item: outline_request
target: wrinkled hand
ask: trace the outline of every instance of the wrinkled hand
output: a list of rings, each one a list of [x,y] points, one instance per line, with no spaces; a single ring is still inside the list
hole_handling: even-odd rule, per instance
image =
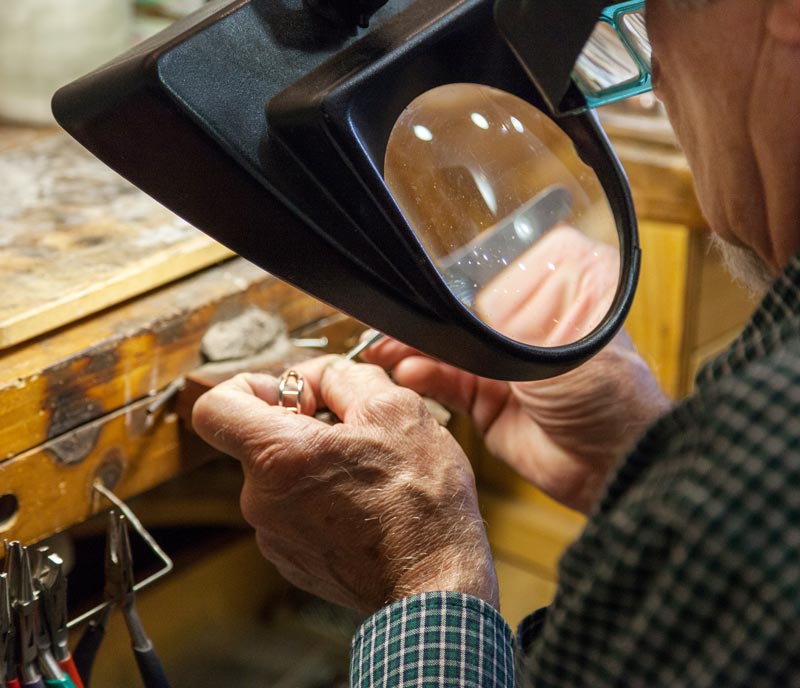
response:
[[[385,340],[362,354],[365,359],[391,370],[396,381],[459,412],[468,413],[484,436],[489,450],[518,473],[558,501],[586,513],[594,506],[613,467],[633,445],[647,426],[669,407],[648,368],[623,332],[605,350],[577,369],[550,380],[510,383],[484,379],[433,360],[398,342]],[[526,270],[513,265],[479,294],[476,308],[486,322],[513,339],[550,347],[574,341],[586,334],[603,319],[615,294],[619,263],[617,250],[593,241],[571,227],[563,226],[554,229],[518,260]]]
[[[585,513],[590,511],[600,495],[610,472],[643,432],[669,405],[646,366],[623,333],[607,348],[586,364],[561,376],[547,380],[509,383],[482,378],[433,360],[395,341],[385,340],[365,354],[371,361],[392,369],[396,381],[457,411],[469,414],[484,436],[487,448],[524,478],[561,503]]]
[[[477,504],[473,472],[458,443],[430,415],[419,395],[395,385],[380,368],[329,357],[306,362],[294,368],[305,376],[301,416],[278,406],[278,380],[268,375],[243,374],[221,384],[200,398],[193,409],[193,425],[202,438],[242,462],[245,478],[241,499],[242,513],[255,530],[261,551],[293,584],[336,603],[370,613],[393,600],[425,591],[450,590],[476,595],[497,606],[498,592],[491,556]],[[330,426],[312,417],[318,408],[330,408],[343,422]]]

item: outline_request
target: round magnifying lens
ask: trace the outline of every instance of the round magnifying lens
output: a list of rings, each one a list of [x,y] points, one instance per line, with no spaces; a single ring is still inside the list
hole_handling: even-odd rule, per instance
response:
[[[410,226],[453,294],[484,323],[506,337],[531,346],[556,347],[573,344],[592,332],[609,313],[620,279],[620,249],[615,221],[598,176],[579,157],[570,138],[546,115],[527,102],[495,88],[473,84],[453,84],[433,89],[414,100],[400,116],[390,136],[385,161],[385,180]]]

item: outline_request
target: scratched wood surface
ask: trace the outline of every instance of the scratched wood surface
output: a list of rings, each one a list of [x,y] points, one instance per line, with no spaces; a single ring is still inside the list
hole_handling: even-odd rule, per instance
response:
[[[281,316],[291,331],[332,314],[334,310],[294,289],[238,257],[71,325],[45,337],[0,352],[0,462],[158,392],[176,379],[202,365],[201,339],[212,323],[229,320],[252,306]]]
[[[0,350],[59,327],[212,264],[231,255],[229,251],[186,223],[117,175],[61,131],[0,127],[0,281],[3,297],[0,301]]]

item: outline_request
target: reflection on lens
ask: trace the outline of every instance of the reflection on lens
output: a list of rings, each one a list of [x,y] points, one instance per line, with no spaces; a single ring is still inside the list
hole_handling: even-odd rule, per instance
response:
[[[575,66],[574,75],[582,89],[590,93],[597,93],[639,79],[640,69],[613,27],[603,21],[599,21]]]
[[[520,259],[523,254],[551,228],[568,217],[572,207],[572,201],[568,190],[562,185],[554,185],[538,194],[521,208],[507,217],[490,229],[482,232],[464,247],[440,258],[437,263],[443,277],[460,300],[469,307],[475,307],[479,291],[508,268],[511,263]]]
[[[412,102],[398,120],[388,143],[385,165],[386,182],[408,222],[453,294],[489,327],[513,339],[537,346],[555,346],[574,342],[590,333],[606,315],[616,290],[619,274],[619,254],[616,226],[600,184],[593,171],[580,160],[569,137],[545,114],[514,96],[492,88],[469,84],[455,84],[434,89]]]
[[[620,23],[621,29],[628,43],[648,68],[651,69],[652,51],[646,28],[644,13],[640,11],[624,14]]]

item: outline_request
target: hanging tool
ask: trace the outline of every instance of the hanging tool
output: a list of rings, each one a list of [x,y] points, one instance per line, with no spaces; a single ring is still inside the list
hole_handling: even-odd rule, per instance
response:
[[[107,624],[115,606],[115,599],[107,599],[102,603],[78,617],[69,621],[68,628],[72,629],[88,621],[87,627],[77,644],[73,653],[73,660],[85,688],[89,688],[94,660],[104,636]],[[112,503],[124,515],[153,553],[163,563],[163,567],[134,586],[132,592],[140,590],[150,585],[172,571],[174,565],[171,559],[142,524],[130,508],[98,479],[92,488]],[[105,565],[108,566],[108,557]]]
[[[5,542],[6,570],[1,576],[3,581],[0,585],[0,660],[8,688],[38,688],[46,686],[54,688],[76,688],[76,685],[58,664],[51,649],[52,643],[44,617],[45,613],[37,579],[47,553],[46,548],[33,553],[37,556],[36,577],[32,568],[30,552],[19,541]],[[22,680],[21,684],[17,677],[17,666]]]
[[[135,606],[134,577],[132,557],[126,517],[113,510],[109,514],[109,523],[106,548],[105,569],[106,582],[105,589],[106,597],[121,609],[128,629],[137,663],[145,688],[169,688],[169,683],[159,658],[151,641],[146,634],[140,620]]]
[[[11,556],[11,570],[13,574],[10,578],[12,604],[17,632],[17,641],[20,681],[22,688],[45,688],[45,684],[39,668],[39,653],[37,644],[39,613],[33,585],[29,558],[27,552],[19,542],[11,542],[10,546]]]
[[[8,573],[0,573],[0,678],[5,680],[14,665],[14,628],[9,590]],[[9,688],[19,688],[15,678],[4,683]]]
[[[74,659],[85,686],[89,686],[93,662],[103,638],[108,620],[114,608],[118,608],[122,611],[131,639],[134,653],[145,688],[171,688],[158,656],[140,621],[135,605],[133,564],[126,516],[113,510],[109,513],[105,560],[105,596],[108,604],[97,618],[91,622],[75,650]]]
[[[21,688],[17,676],[17,640],[18,630],[15,623],[15,617],[13,609],[13,592],[16,588],[16,579],[21,565],[19,561],[21,550],[17,547],[21,543],[4,540],[5,577],[8,594],[8,624],[10,628],[6,649],[5,684],[6,688]]]
[[[42,563],[42,569],[37,576],[37,582],[42,605],[42,618],[45,630],[48,635],[53,656],[61,671],[68,676],[75,688],[84,688],[83,684],[68,647],[68,638],[67,581],[63,571],[63,561],[60,556],[55,553],[40,553],[47,556]],[[71,685],[65,682],[65,686]]]
[[[38,655],[38,665],[43,677],[45,685],[54,688],[76,688],[69,676],[62,670],[53,653],[51,639],[46,622],[45,613],[42,602],[42,598],[29,562],[26,571],[30,577],[25,590],[30,590],[33,598],[33,605],[35,610],[34,629]],[[25,549],[24,557],[28,558],[28,553]]]

